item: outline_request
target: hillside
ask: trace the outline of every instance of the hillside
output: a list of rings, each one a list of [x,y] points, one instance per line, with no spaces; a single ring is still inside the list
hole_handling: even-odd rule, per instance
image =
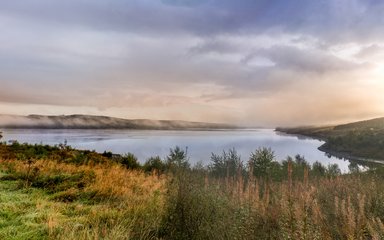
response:
[[[278,128],[275,130],[291,134],[297,134],[311,137],[323,140],[326,142],[319,149],[323,151],[339,157],[375,159],[384,160],[384,118],[378,118],[374,119],[339,125],[323,127],[308,127],[286,128]]]
[[[161,120],[135,119],[131,120],[127,119],[117,118],[102,116],[80,115],[66,115],[54,116],[32,115],[27,116],[7,115],[0,115],[0,128],[30,128],[53,129],[139,129],[162,130],[177,130],[188,129],[192,130],[207,129],[226,129],[235,128],[235,126],[225,124],[183,121]]]
[[[383,118],[379,118],[368,120],[351,123],[335,126],[335,130],[364,130],[362,129],[369,130],[383,130],[384,128],[384,116]]]

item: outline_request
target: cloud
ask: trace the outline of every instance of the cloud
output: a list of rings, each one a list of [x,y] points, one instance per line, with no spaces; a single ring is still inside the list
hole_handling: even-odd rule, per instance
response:
[[[251,123],[256,121],[282,123],[303,122],[321,119],[330,120],[383,114],[381,91],[384,86],[379,80],[384,73],[379,71],[383,61],[383,44],[384,4],[376,1],[348,0],[305,1],[233,0],[131,0],[82,0],[52,1],[44,0],[12,1],[8,0],[0,2],[0,101],[5,106],[3,111],[10,112],[14,103],[23,112],[37,113],[41,111],[53,114],[55,107],[58,113],[83,111],[127,117],[152,118],[151,112],[165,118],[186,118],[186,120],[231,121]],[[328,113],[329,117],[316,116],[314,109],[320,114]]]
[[[362,47],[359,52],[355,55],[357,58],[362,59],[369,61],[380,61],[384,60],[384,47],[379,45],[380,44],[372,44],[366,47]]]
[[[298,71],[311,71],[319,73],[324,73],[334,71],[343,71],[348,70],[355,69],[360,66],[355,63],[349,61],[343,60],[329,53],[326,53],[322,51],[309,49],[301,49],[293,47],[287,46],[275,46],[268,49],[261,49],[253,54],[256,56],[261,56],[269,59],[277,65],[276,68],[285,68],[292,69]]]
[[[166,0],[162,1],[134,0],[129,1],[121,0],[110,1],[102,0],[70,0],[64,1],[32,0],[30,1],[2,1],[0,12],[5,15],[36,21],[62,28],[66,26],[73,27],[122,32],[131,32],[162,35],[167,34],[172,35],[179,32],[185,32],[198,35],[233,34],[248,32],[261,33],[272,31],[278,31],[311,35],[333,41],[350,41],[351,37],[356,39],[382,37],[382,31],[378,31],[382,25],[384,17],[381,13],[384,8],[384,3],[376,1],[348,0],[307,1],[303,0],[295,0],[291,1],[279,0],[270,1],[266,0],[241,0],[237,1],[227,0],[200,0],[196,1]]]

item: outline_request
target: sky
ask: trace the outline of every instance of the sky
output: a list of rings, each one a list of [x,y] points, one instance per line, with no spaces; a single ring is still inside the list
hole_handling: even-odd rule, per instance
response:
[[[180,0],[1,0],[0,5],[0,113],[21,115],[34,114],[54,115],[63,114],[83,114],[102,115],[125,118],[174,119],[193,121],[221,122],[252,126],[285,126],[331,124],[384,116],[384,1],[364,0]]]

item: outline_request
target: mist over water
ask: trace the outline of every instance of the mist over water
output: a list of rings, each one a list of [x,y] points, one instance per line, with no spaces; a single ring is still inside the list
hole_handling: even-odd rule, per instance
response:
[[[299,138],[295,136],[280,134],[271,129],[235,130],[227,131],[170,131],[136,130],[64,130],[16,129],[3,129],[4,141],[18,140],[21,143],[40,143],[52,145],[68,142],[66,143],[75,148],[87,150],[95,150],[98,152],[110,151],[114,153],[122,154],[130,152],[136,155],[142,164],[149,157],[158,155],[163,158],[169,153],[170,148],[177,146],[187,149],[191,164],[201,161],[205,165],[210,163],[210,159],[211,153],[220,153],[224,150],[235,148],[241,156],[242,161],[247,161],[251,153],[260,147],[269,147],[273,150],[278,161],[284,160],[288,156],[302,155],[310,163],[318,161],[325,165],[336,163],[344,173],[348,170],[349,161],[326,156],[326,154],[316,149],[324,143],[315,139],[305,138]]]

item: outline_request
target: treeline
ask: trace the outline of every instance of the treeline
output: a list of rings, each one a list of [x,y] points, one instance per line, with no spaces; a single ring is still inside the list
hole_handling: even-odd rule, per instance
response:
[[[174,171],[174,169],[182,169],[190,171],[197,171],[216,178],[235,178],[240,175],[246,179],[252,176],[258,178],[267,179],[273,181],[282,181],[288,179],[287,171],[291,171],[291,177],[296,180],[303,180],[305,174],[309,174],[313,177],[333,177],[341,175],[342,172],[337,164],[324,165],[317,161],[311,164],[306,160],[304,156],[298,155],[291,157],[289,156],[285,159],[278,162],[272,149],[264,147],[257,148],[254,152],[252,152],[247,160],[242,160],[235,148],[226,150],[219,154],[211,153],[208,165],[204,165],[200,162],[194,165],[191,165],[186,151],[177,146],[174,148],[170,149],[169,155],[164,159],[158,156],[152,157],[146,160],[144,164],[140,164],[134,154],[130,153],[123,155],[118,162],[130,169],[142,170],[146,172],[151,172],[155,171],[160,174]],[[356,173],[360,171],[359,165],[354,162],[350,162],[349,169],[349,173]],[[113,159],[113,153],[104,152],[102,155]]]
[[[327,151],[332,151],[346,154],[352,156],[375,159],[384,160],[384,129],[379,130],[371,129],[365,129],[363,130],[349,130],[342,134],[339,134],[334,136],[330,135],[328,138],[326,143],[322,146],[322,150]]]
[[[174,171],[174,169],[196,170],[217,178],[234,178],[240,174],[245,178],[249,178],[249,171],[255,177],[277,181],[286,180],[289,167],[292,167],[292,178],[302,180],[306,171],[312,176],[317,177],[341,175],[341,171],[336,163],[325,166],[317,161],[310,165],[303,156],[297,155],[293,158],[289,156],[284,160],[277,161],[273,151],[269,148],[259,148],[252,152],[247,160],[242,160],[236,149],[224,150],[221,154],[211,153],[209,164],[205,165],[199,163],[192,166],[189,161],[189,157],[187,151],[177,146],[171,149],[168,155],[163,159],[159,156],[155,156],[148,158],[142,165],[134,154],[130,153],[121,155],[108,152],[98,153],[94,151],[74,149],[65,143],[53,146],[38,144],[23,144],[15,141],[10,144],[2,143],[0,150],[0,155],[2,159],[12,159],[30,161],[45,159],[54,160],[61,162],[81,165],[82,164],[111,164],[115,163],[120,164],[128,169],[139,170],[149,173],[155,172],[161,174]],[[358,165],[352,163],[349,170],[353,172],[359,171]]]

